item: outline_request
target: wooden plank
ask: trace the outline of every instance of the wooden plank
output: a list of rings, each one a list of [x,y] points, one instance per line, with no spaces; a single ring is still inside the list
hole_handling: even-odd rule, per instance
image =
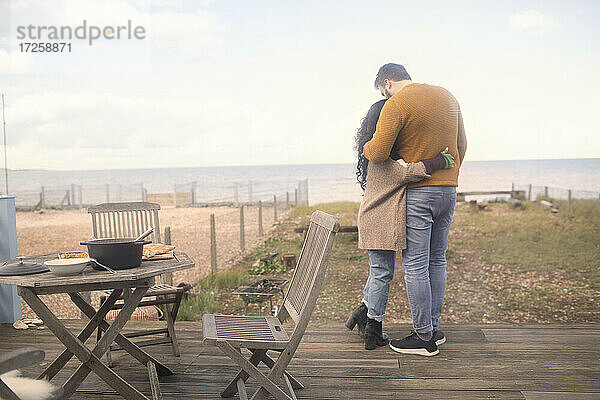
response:
[[[590,392],[586,393],[578,392],[549,392],[527,391],[522,392],[526,400],[596,400],[600,398],[600,392],[596,392],[594,393]]]
[[[0,375],[10,371],[22,368],[44,360],[45,356],[44,352],[39,349],[28,347],[18,349],[6,354],[0,354]]]
[[[133,237],[133,212],[131,211],[126,211],[127,227],[127,233],[128,237]]]
[[[583,337],[581,333],[569,332],[562,332],[552,329],[548,330],[540,327],[541,328],[527,329],[520,328],[514,329],[483,329],[482,331],[488,341],[494,343],[509,343],[517,341],[520,343],[535,343],[539,344],[562,343],[576,344],[589,342],[589,340],[595,340],[596,344],[600,344],[600,331],[595,331],[591,330],[588,337]]]
[[[297,399],[416,399],[524,399],[526,394],[567,393],[562,398],[576,398],[575,393],[600,399],[600,353],[600,324],[524,324],[519,326],[508,324],[448,324],[443,327],[449,341],[440,347],[440,355],[433,358],[399,355],[386,348],[366,352],[357,334],[344,330],[342,321],[319,322],[314,320],[309,326],[288,370],[307,387],[296,391]],[[173,358],[170,346],[154,346],[151,351],[154,357],[172,368],[174,375],[160,380],[163,399],[216,399],[239,370],[238,366],[218,349],[202,344],[202,325],[198,322],[179,321],[176,326],[182,357]],[[0,353],[18,346],[34,343],[52,359],[63,350],[62,344],[46,330],[15,331],[10,325],[1,325],[0,330]],[[149,398],[152,394],[145,369],[136,360],[126,355],[115,359],[115,371]],[[104,400],[118,396],[96,376],[88,376],[72,399]],[[163,326],[160,322],[135,321],[124,328],[123,333],[141,329],[157,329]],[[385,330],[395,337],[404,336],[411,328],[408,324],[386,324]],[[74,359],[55,377],[55,381],[66,380],[79,364]],[[38,364],[22,369],[25,375],[35,375],[44,368]],[[80,330],[87,325],[79,321],[67,321],[69,329]],[[253,378],[245,384],[250,395],[259,387]],[[530,339],[536,331],[542,339],[540,344]],[[497,332],[496,336],[490,336],[489,331]]]
[[[174,324],[175,322],[173,317],[172,312],[168,304],[165,304],[165,314],[167,325],[168,333],[168,338],[171,343],[173,354],[176,358],[180,356],[180,352],[178,342],[176,335]]]
[[[496,194],[509,195],[515,192],[508,190],[510,191],[497,190],[499,191],[478,191],[458,192],[457,195],[469,196],[476,195],[489,195]]]
[[[340,226],[339,229],[338,233],[353,233],[358,232],[358,227],[356,226]],[[294,232],[298,233],[302,233],[306,231],[308,227],[306,225],[305,227],[295,228],[294,227]]]
[[[163,399],[161,391],[155,364],[150,361],[148,361],[147,365],[150,382],[150,384],[152,391],[152,396],[153,400],[161,400]]]

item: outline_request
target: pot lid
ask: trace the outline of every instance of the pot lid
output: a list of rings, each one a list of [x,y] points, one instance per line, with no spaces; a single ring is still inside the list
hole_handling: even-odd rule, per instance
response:
[[[32,262],[23,262],[23,258],[19,256],[18,262],[4,265],[0,267],[0,276],[5,276],[28,275],[49,272],[49,269],[45,266],[41,264]]]

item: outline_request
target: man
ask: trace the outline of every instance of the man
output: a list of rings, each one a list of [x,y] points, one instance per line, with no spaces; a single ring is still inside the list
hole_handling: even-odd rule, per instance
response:
[[[466,153],[466,140],[460,108],[455,98],[445,89],[437,86],[413,83],[410,76],[402,65],[389,63],[380,68],[375,81],[375,87],[388,99],[382,110],[373,138],[364,145],[364,155],[371,162],[377,164],[387,160],[395,143],[400,157],[407,162],[415,162],[433,157],[447,147],[455,160],[455,167],[434,172],[430,178],[409,185],[406,194],[406,248],[402,252],[407,293],[413,320],[413,332],[403,339],[390,341],[390,347],[396,352],[429,356],[438,354],[438,345],[446,341],[445,335],[437,328],[441,313],[446,283],[446,263],[445,254],[456,198],[459,169]],[[387,253],[378,258],[379,268],[388,269],[393,277],[395,256]]]

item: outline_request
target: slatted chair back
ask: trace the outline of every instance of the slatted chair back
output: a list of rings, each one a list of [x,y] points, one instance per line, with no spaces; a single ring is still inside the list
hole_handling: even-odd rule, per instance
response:
[[[145,202],[122,202],[120,203],[104,203],[88,208],[88,213],[91,213],[92,221],[93,233],[96,238],[135,238],[151,227],[155,228],[154,232],[148,238],[156,243],[161,243],[161,238],[158,211],[160,210],[160,205],[155,203]]]
[[[310,224],[296,268],[283,302],[283,306],[277,318],[283,317],[284,309],[296,324],[291,339],[293,343],[295,334],[302,336],[316,303],[317,298],[320,292],[324,278],[330,251],[333,245],[335,235],[339,230],[339,222],[336,218],[321,211],[316,211],[312,214]]]

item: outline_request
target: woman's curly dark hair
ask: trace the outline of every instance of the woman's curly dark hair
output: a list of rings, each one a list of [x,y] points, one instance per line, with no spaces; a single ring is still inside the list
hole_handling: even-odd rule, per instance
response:
[[[376,129],[377,122],[382,109],[387,99],[383,99],[374,103],[370,108],[361,122],[361,124],[355,136],[355,144],[354,149],[357,155],[357,166],[356,170],[357,180],[362,189],[365,190],[366,186],[368,161],[363,153],[363,148],[366,142],[371,140]],[[393,146],[392,153],[392,158],[397,157],[395,149],[396,145]]]

